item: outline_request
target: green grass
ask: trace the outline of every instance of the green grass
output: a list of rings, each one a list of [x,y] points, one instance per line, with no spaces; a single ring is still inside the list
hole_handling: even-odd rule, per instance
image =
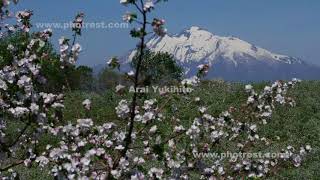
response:
[[[277,107],[270,122],[260,130],[259,134],[273,140],[278,136],[282,139],[274,142],[266,148],[270,149],[280,149],[285,147],[290,144],[298,147],[302,145],[309,144],[313,147],[313,151],[299,168],[288,167],[279,169],[276,173],[270,175],[267,179],[318,179],[320,176],[319,166],[320,168],[320,81],[303,82],[290,91],[289,95],[293,97],[297,103],[297,106],[292,108],[286,107]],[[189,96],[175,96],[171,99],[163,98],[157,95],[151,94],[147,95],[146,99],[156,97],[159,101],[160,106],[167,101],[164,111],[168,117],[174,116],[180,119],[185,126],[191,124],[194,118],[199,116],[198,109],[199,105],[203,105],[209,107],[208,112],[215,116],[226,110],[231,106],[240,107],[247,99],[243,84],[234,84],[215,81],[206,81],[198,89]],[[114,108],[121,99],[130,97],[130,94],[125,94],[123,97],[115,94],[110,90],[102,94],[79,92],[72,92],[67,94],[65,102],[66,108],[64,114],[65,122],[74,122],[76,119],[90,117],[98,124],[117,120]],[[49,179],[46,173],[34,168],[29,169],[18,167],[23,179]],[[86,112],[80,103],[87,98],[92,99],[92,112]],[[167,128],[172,122],[169,118],[158,125],[164,131],[161,133],[170,133],[171,129]],[[266,83],[254,84],[255,88],[261,90]],[[53,143],[50,138],[46,137],[41,144]],[[202,102],[194,102],[194,97],[200,97]],[[257,150],[264,150],[260,147],[256,147]]]

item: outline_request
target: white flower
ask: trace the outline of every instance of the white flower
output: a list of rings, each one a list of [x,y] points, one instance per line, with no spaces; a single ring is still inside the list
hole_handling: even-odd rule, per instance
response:
[[[199,72],[207,74],[209,70],[210,66],[209,64],[201,64],[196,67],[199,69]]]
[[[278,103],[283,104],[285,103],[285,99],[281,94],[277,94],[276,98],[275,96],[276,102],[280,102]]]
[[[29,114],[29,109],[24,107],[18,107],[14,108],[11,108],[7,110],[13,115],[18,118],[23,116],[27,114],[28,112]]]
[[[204,65],[205,64],[201,64],[196,67],[199,69],[203,69]]]
[[[65,44],[64,44],[60,46],[60,53],[66,52],[68,50],[69,46]]]
[[[264,89],[265,93],[271,93],[272,90],[270,86],[266,86]]]
[[[154,177],[154,176],[159,179],[162,179],[162,176],[164,172],[164,170],[159,168],[154,168],[154,167],[150,169],[148,173],[150,177]]]
[[[76,43],[72,48],[71,50],[76,53],[80,52],[82,49],[81,45],[78,43]]]
[[[60,46],[65,44],[66,40],[66,38],[65,37],[61,37],[58,41],[59,41],[59,44]]]
[[[145,2],[144,6],[144,10],[147,11],[148,11],[153,8],[154,8],[154,4],[152,0],[147,0],[147,2]]]
[[[154,113],[152,112],[148,112],[144,114],[142,118],[142,120],[143,118],[142,123],[145,123],[153,119],[154,117]]]
[[[3,6],[7,7],[10,3],[10,0],[2,0]]]
[[[80,127],[83,127],[88,128],[92,126],[93,126],[93,121],[90,119],[78,119],[77,122]]]
[[[130,111],[130,109],[127,101],[125,100],[121,100],[118,105],[115,109],[116,109],[116,112],[119,118],[123,118],[127,117],[127,116]]]
[[[19,19],[21,17],[24,18],[29,17],[33,14],[29,11],[18,11],[16,15]]]
[[[175,148],[175,144],[174,140],[170,139],[172,140],[169,140],[168,144],[169,148]]]
[[[104,143],[106,147],[110,148],[113,144],[113,142],[109,140]]]
[[[213,131],[210,136],[210,137],[212,141],[212,142],[216,142],[222,135],[223,137],[224,132],[223,134],[223,131]]]
[[[250,130],[252,130],[254,132],[258,131],[257,130],[257,126],[258,125],[254,124],[250,126]]]
[[[203,113],[202,114],[206,112],[207,110],[208,109],[204,107],[200,107],[199,110],[199,112]]]
[[[119,166],[124,169],[125,167],[129,166],[129,160],[128,162],[125,158],[121,158],[119,162]]]
[[[124,146],[120,145],[119,145],[114,148],[117,150],[123,150],[124,148]]]
[[[55,102],[55,103],[52,104],[52,108],[57,108],[55,109],[62,108],[60,109],[64,108],[64,104]]]
[[[49,104],[53,102],[54,101],[56,96],[55,95],[50,93],[51,94],[44,93],[39,94],[41,95],[44,100],[44,101],[45,104]]]
[[[129,3],[129,0],[120,0],[120,3],[125,5]]]
[[[126,74],[129,76],[134,76],[135,75],[134,71],[131,71]]]
[[[135,157],[133,161],[135,162],[133,163],[140,165],[145,163],[145,160],[141,157]]]
[[[271,118],[272,114],[272,110],[271,112],[264,112],[259,116],[267,118]]]
[[[16,28],[12,26],[11,26],[7,29],[11,32],[15,32],[16,30]]]
[[[246,92],[251,92],[253,88],[253,86],[249,84],[250,85],[246,85],[245,88]]]
[[[49,157],[54,159],[58,159],[60,157],[64,154],[64,150],[59,148],[55,148],[51,150],[49,154]]]
[[[112,58],[107,61],[107,65],[111,65],[114,59]]]
[[[305,149],[308,151],[311,151],[312,149],[310,145],[306,145]]]
[[[112,170],[111,173],[114,177],[114,178],[118,179],[121,175],[121,172],[117,170]]]
[[[189,86],[187,85],[193,86],[197,86],[199,84],[200,80],[197,76],[194,76],[188,79],[184,79],[181,83],[183,84],[181,85]]]
[[[37,157],[35,161],[40,164],[38,165],[41,167],[42,167],[46,166],[49,162],[49,160],[44,156],[40,156],[38,157]]]
[[[7,84],[6,83],[6,82],[1,79],[0,80],[0,89],[2,89],[6,91],[8,88]]]
[[[17,84],[19,87],[23,87],[29,85],[31,81],[31,78],[24,75],[25,76],[20,77],[20,78],[17,83]]]
[[[81,140],[81,141],[77,143],[77,146],[80,147],[84,147],[86,144],[86,142]]]
[[[131,176],[131,180],[144,180],[145,178],[144,174],[143,174],[139,172]]]
[[[83,166],[88,166],[90,164],[91,160],[90,159],[86,157],[82,157],[80,160],[81,164],[85,165]]]
[[[127,22],[131,22],[133,19],[133,17],[131,13],[127,12],[124,16],[123,14],[123,21]]]
[[[39,106],[37,104],[33,103],[31,103],[30,108],[31,112],[36,114],[36,112],[37,114],[39,110]]]
[[[144,102],[144,106],[142,108],[145,110],[151,110],[153,105],[155,104],[157,100],[155,99],[151,99],[149,100],[145,100]]]
[[[187,131],[186,133],[189,137],[190,135],[190,139],[194,139],[199,135],[200,131],[199,127],[193,124]]]
[[[179,126],[175,126],[174,131],[175,132],[179,133],[180,132],[185,130],[185,128],[181,125]]]
[[[299,167],[301,164],[302,159],[300,155],[294,155],[293,158],[294,165],[295,167]]]
[[[105,155],[105,150],[102,148],[98,148],[96,151],[96,155],[99,156],[103,155],[104,153]]]
[[[157,131],[157,126],[155,125],[151,127],[149,131],[152,135],[153,134]]]
[[[222,166],[219,166],[218,169],[218,173],[221,175],[225,174],[224,169]]]
[[[52,29],[48,28],[50,29],[46,29],[44,30],[40,33],[40,37],[44,39],[44,40],[48,40],[52,35],[52,31],[53,33]]]
[[[250,96],[249,98],[248,96],[247,104],[251,104],[255,102],[255,101],[254,97]]]
[[[35,75],[35,76],[39,74],[40,70],[40,67],[35,65],[36,66],[29,66],[29,68],[33,75]]]
[[[121,91],[126,87],[120,84],[116,86],[116,92],[119,92]]]
[[[7,48],[7,50],[12,51],[14,50],[14,46],[11,44],[9,44]]]
[[[82,50],[81,45],[77,43],[72,47],[71,52],[72,52],[72,56],[70,57],[69,58],[69,63],[71,64],[75,64],[77,59],[78,59],[78,57],[80,53]]]
[[[173,161],[175,160],[171,159],[169,160],[168,161],[168,167],[171,168],[178,168],[182,165],[177,161]]]
[[[87,99],[83,101],[82,104],[85,108],[85,109],[90,110],[91,108],[91,104],[92,102],[88,99]]]
[[[167,29],[162,27],[162,26],[158,27],[154,27],[153,29],[156,35],[157,33],[157,35],[162,37],[165,36],[167,33]]]

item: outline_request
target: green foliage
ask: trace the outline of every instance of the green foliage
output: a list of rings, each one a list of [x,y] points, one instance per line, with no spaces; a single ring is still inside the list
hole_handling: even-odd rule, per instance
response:
[[[92,86],[94,81],[93,74],[93,70],[90,68],[86,66],[78,66],[76,69],[75,73],[73,73],[73,79],[79,80],[76,82],[78,83],[74,85],[74,87],[78,87],[83,90],[89,90],[93,88]]]
[[[86,66],[80,66],[76,67],[67,67],[67,68],[64,75],[65,77],[60,80],[64,80],[66,85],[68,86],[66,87],[71,89],[69,90],[91,90],[93,87],[94,78],[93,77],[93,73],[92,69]]]
[[[127,81],[124,76],[113,70],[109,68],[105,68],[98,74],[96,87],[98,91],[103,91],[109,89],[110,89],[114,90],[117,85],[121,83],[124,84],[127,82]]]
[[[29,38],[29,34],[18,32],[19,33],[12,34],[4,38],[1,38],[0,41],[0,67],[2,67],[11,64],[14,58],[12,54],[8,49],[8,45],[12,44],[15,48],[15,51],[18,51],[19,57],[22,57],[23,53],[22,52],[27,46]],[[47,46],[45,50],[48,50],[49,47]]]
[[[119,61],[117,57],[112,57],[108,63],[108,66],[112,69],[116,69],[120,70],[120,65]]]
[[[143,85],[158,84],[169,83],[173,81],[177,81],[181,80],[183,73],[183,68],[178,65],[177,65],[176,61],[173,56],[167,53],[158,52],[156,53],[149,50],[146,50],[144,53],[143,59],[140,67],[141,79],[143,79]],[[133,59],[131,65],[132,67],[136,69],[139,55],[138,56],[138,52]]]
[[[134,29],[130,31],[130,35],[135,38],[140,38],[146,35],[146,32],[141,29]]]
[[[136,13],[129,13],[126,15],[130,17],[130,19],[128,19],[128,22],[131,23],[136,20],[138,16],[137,15]]]

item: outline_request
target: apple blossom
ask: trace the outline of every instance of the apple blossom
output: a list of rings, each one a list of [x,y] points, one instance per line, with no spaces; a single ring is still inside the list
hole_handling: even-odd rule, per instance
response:
[[[87,99],[83,101],[82,104],[85,108],[86,110],[90,110],[91,108],[91,101],[88,99]]]

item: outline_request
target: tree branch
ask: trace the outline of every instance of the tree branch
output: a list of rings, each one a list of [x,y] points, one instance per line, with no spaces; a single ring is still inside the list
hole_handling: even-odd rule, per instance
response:
[[[12,164],[0,169],[0,172],[3,172],[9,170],[9,169],[22,164],[25,162],[21,160],[22,161],[15,162],[17,163]]]
[[[130,110],[130,115],[129,130],[127,134],[126,135],[124,142],[125,142],[124,147],[120,154],[120,158],[116,159],[114,163],[112,169],[116,169],[118,167],[119,163],[121,157],[124,157],[126,154],[132,141],[132,135],[134,127],[134,119],[136,115],[135,112],[136,106],[137,108],[138,93],[139,92],[135,91],[132,98],[132,102]],[[145,35],[143,34],[140,38],[140,44],[139,48],[140,52],[137,65],[136,67],[136,71],[134,79],[134,89],[136,90],[139,85],[139,73],[143,59],[144,54],[145,42]],[[143,16],[142,25],[142,32],[145,32],[147,27],[147,12],[143,10],[144,4],[142,0],[141,1],[140,0],[142,9],[135,3],[134,4]],[[109,172],[108,178],[110,177],[110,173]]]

